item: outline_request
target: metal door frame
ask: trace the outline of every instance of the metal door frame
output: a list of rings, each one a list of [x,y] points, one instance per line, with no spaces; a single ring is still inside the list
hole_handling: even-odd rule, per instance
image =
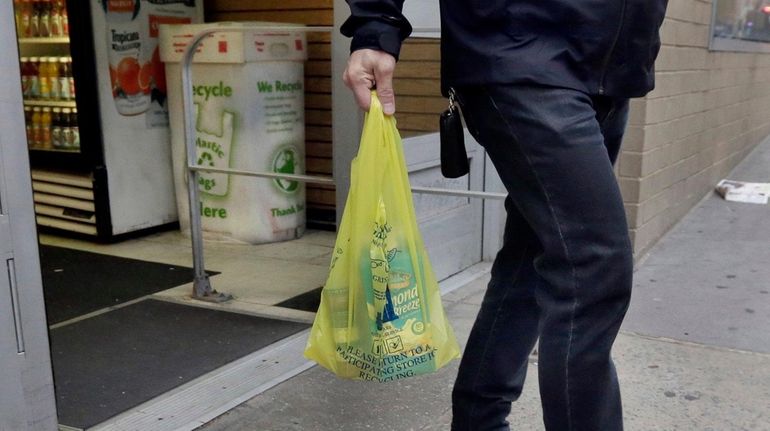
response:
[[[51,362],[39,259],[28,150],[24,117],[18,51],[15,30],[13,3],[9,1],[0,4],[0,53],[0,73],[4,78],[0,83],[0,365],[0,430],[53,430],[58,429]]]

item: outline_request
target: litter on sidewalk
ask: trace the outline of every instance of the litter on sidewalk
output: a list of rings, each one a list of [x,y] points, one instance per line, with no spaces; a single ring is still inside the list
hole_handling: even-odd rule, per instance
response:
[[[724,179],[716,185],[716,190],[725,200],[738,202],[762,204],[767,204],[770,198],[770,183],[756,183],[736,181]]]

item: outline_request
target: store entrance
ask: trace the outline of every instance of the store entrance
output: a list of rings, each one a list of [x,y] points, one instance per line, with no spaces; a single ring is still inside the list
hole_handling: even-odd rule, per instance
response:
[[[30,179],[23,191],[33,190],[34,206],[29,205],[29,228],[35,220],[41,233],[38,244],[43,285],[23,285],[39,294],[37,324],[48,323],[55,392],[59,423],[67,429],[89,429],[201,378],[205,375],[308,328],[317,307],[334,240],[334,233],[310,231],[297,241],[259,246],[210,242],[206,244],[207,265],[215,287],[236,297],[223,305],[191,300],[192,263],[190,239],[170,224],[178,218],[170,170],[168,120],[164,120],[165,80],[157,58],[157,35],[147,28],[148,36],[141,41],[142,71],[151,70],[151,76],[136,76],[135,61],[116,62],[114,47],[105,36],[117,33],[111,25],[126,17],[104,2],[24,1],[3,4],[5,39],[19,47],[19,68],[8,79],[13,108],[18,110],[14,126],[24,123],[17,135],[3,134],[21,145],[15,155],[34,166],[12,174]],[[142,18],[143,22],[198,22],[202,20],[202,2],[136,2],[127,19]],[[42,358],[34,358],[36,366],[51,369],[47,349]],[[67,15],[70,27],[47,26],[55,15],[57,24]],[[23,308],[18,315],[25,317],[34,315]],[[30,247],[35,248],[34,234],[29,233]],[[11,54],[7,60],[15,67],[16,58]],[[156,228],[156,233],[148,234],[146,228]],[[44,302],[46,318],[41,317]]]
[[[59,422],[65,429],[89,429],[124,418],[127,411],[141,411],[164,395],[195,384],[206,376],[256,353],[271,349],[279,340],[295,339],[312,323],[334,246],[335,232],[311,229],[294,241],[260,245],[251,245],[205,242],[206,266],[215,289],[235,297],[222,305],[192,300],[191,242],[185,233],[172,229],[104,245],[96,241],[121,233],[119,219],[131,212],[144,213],[161,206],[174,207],[171,198],[158,199],[163,205],[148,201],[154,193],[132,194],[121,188],[132,181],[156,191],[146,177],[163,169],[145,168],[130,182],[118,174],[126,167],[137,167],[123,158],[111,161],[97,150],[107,145],[87,133],[126,139],[118,148],[157,161],[157,153],[143,150],[139,145],[151,142],[134,133],[121,133],[106,116],[115,114],[111,100],[101,119],[72,111],[73,107],[95,106],[95,92],[89,99],[85,79],[76,96],[94,103],[81,103],[62,93],[26,102],[33,165],[61,167],[73,165],[79,168],[71,172],[33,170],[38,227],[65,229],[91,236],[80,239],[43,230],[39,245]],[[441,196],[415,195],[415,208],[437,278],[444,279],[481,260],[482,206],[480,200]],[[404,141],[413,186],[483,190],[483,151],[469,148],[473,175],[456,181],[445,181],[440,174],[436,134]],[[69,58],[87,50],[74,39],[47,37],[44,41],[34,37],[19,41],[26,61],[20,59],[26,78],[68,77]],[[331,157],[331,113],[326,105],[311,103],[327,97],[325,85],[320,87],[324,94],[308,98],[308,135],[323,142],[307,153],[316,161],[314,174],[326,174],[318,168]],[[87,119],[106,126],[104,131],[91,127],[79,127],[79,146],[54,136],[55,125],[74,139],[79,120]],[[314,194],[327,196],[325,209],[335,210],[333,190],[315,189]],[[355,129],[356,116],[337,111],[336,120],[347,118],[344,128]],[[315,40],[315,55],[322,55],[328,40]],[[110,205],[120,199],[144,205]],[[357,145],[355,141],[335,143],[335,159],[340,145]],[[104,50],[91,49],[85,57],[104,54]],[[152,127],[151,133],[161,137],[160,128]],[[36,129],[50,129],[52,134],[36,133]],[[270,374],[259,368],[251,374]],[[39,73],[44,62],[48,72]],[[80,42],[92,39],[90,33]]]
[[[206,243],[207,268],[216,289],[233,295],[235,299],[221,305],[191,300],[191,251],[188,238],[179,231],[167,231],[111,245],[99,245],[91,242],[45,234],[40,237],[41,262],[52,350],[52,358],[60,423],[74,428],[87,429],[146,402],[284,338],[305,330],[312,322],[333,247],[334,232],[309,231],[296,241],[261,245]]]

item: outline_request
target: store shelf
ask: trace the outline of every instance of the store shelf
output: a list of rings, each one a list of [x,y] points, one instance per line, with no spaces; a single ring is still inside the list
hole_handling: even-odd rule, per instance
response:
[[[18,40],[20,44],[69,44],[70,42],[69,37],[38,37],[36,38],[19,38]]]
[[[50,149],[34,148],[30,148],[30,150],[45,152],[50,153],[80,153],[80,149],[56,149],[52,148]]]
[[[77,106],[74,100],[63,101],[57,100],[24,100],[24,105],[29,106],[57,107],[70,108],[76,108]]]
[[[55,149],[29,148],[30,162],[33,168],[40,169],[59,169],[66,168],[67,171],[78,172],[84,172],[92,170],[94,163],[88,150],[82,145],[80,149],[71,150],[67,149]],[[87,141],[81,143],[87,145]]]
[[[59,148],[34,148],[30,147],[29,150],[32,151],[39,151],[45,153],[54,153],[75,154],[79,154],[80,152],[80,148],[76,148],[71,150],[67,149]]]

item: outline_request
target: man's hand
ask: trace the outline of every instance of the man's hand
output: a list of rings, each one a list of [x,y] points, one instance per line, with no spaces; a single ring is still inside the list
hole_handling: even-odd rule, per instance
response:
[[[371,103],[371,89],[376,86],[377,96],[382,104],[384,113],[389,116],[395,113],[395,99],[392,82],[392,78],[396,62],[394,57],[386,52],[369,49],[360,49],[351,53],[343,77],[343,81],[353,92],[357,103],[363,110],[368,111]]]

